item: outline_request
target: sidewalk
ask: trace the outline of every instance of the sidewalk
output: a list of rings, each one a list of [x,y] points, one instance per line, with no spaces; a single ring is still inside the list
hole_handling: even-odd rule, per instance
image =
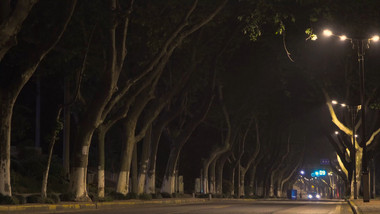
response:
[[[379,214],[380,212],[380,199],[371,199],[370,202],[363,202],[363,200],[361,199],[357,199],[355,200],[349,200],[350,205],[353,207],[357,214]]]
[[[141,200],[129,200],[106,202],[62,202],[58,204],[35,204],[13,205],[0,205],[0,213],[21,213],[40,212],[53,211],[51,212],[58,211],[70,210],[89,209],[96,209],[104,207],[115,206],[122,206],[154,204],[174,204],[197,203],[204,203],[209,201],[209,199],[203,198],[167,198],[165,199],[161,199],[145,200],[147,201]]]

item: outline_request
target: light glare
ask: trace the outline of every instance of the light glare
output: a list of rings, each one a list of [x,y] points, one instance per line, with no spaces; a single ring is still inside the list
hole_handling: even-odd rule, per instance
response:
[[[335,131],[335,134],[338,135],[340,133],[337,131]]]
[[[346,107],[346,104],[344,103],[341,104],[342,107]]]
[[[335,100],[331,100],[333,101],[331,103],[335,105],[336,104],[337,104],[339,103]]]
[[[380,37],[377,35],[374,36],[370,39],[375,42],[379,41]]]
[[[331,31],[327,29],[323,31],[323,35],[329,37],[333,35],[332,31]]]
[[[338,37],[341,39],[339,40],[343,41],[347,39],[348,38],[344,35],[342,35]]]

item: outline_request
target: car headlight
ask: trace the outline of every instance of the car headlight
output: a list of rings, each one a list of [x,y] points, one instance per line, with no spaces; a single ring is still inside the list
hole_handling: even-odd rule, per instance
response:
[[[318,194],[317,193],[316,198],[320,199],[321,196]]]
[[[313,197],[310,193],[308,196],[309,199],[312,199]]]

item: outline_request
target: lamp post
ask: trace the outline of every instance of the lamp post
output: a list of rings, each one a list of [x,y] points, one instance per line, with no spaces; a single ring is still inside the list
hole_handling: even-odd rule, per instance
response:
[[[360,87],[361,103],[362,109],[361,113],[362,121],[362,134],[361,139],[362,137],[361,147],[363,148],[362,165],[362,172],[363,194],[363,202],[370,202],[369,179],[368,166],[367,151],[366,144],[365,121],[365,89],[364,66],[365,46],[369,47],[371,41],[375,42],[379,41],[380,37],[376,35],[370,38],[350,38],[345,35],[341,35],[339,36],[332,33],[332,31],[326,29],[323,32],[324,35],[328,37],[332,36],[337,37],[342,41],[348,40],[352,43],[353,47],[357,49],[358,63],[359,67],[360,83]]]

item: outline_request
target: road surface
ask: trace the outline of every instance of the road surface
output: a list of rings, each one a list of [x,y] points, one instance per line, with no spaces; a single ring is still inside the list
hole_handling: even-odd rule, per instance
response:
[[[260,201],[262,200],[254,201],[239,201],[237,200],[231,201],[225,200],[227,201],[215,201],[207,203],[197,204],[167,205],[140,205],[121,207],[107,208],[103,208],[95,210],[85,210],[73,211],[69,213],[92,214],[160,214],[250,214],[254,213],[261,214],[338,214],[340,213],[345,214],[353,213],[347,203],[343,201],[301,201]],[[67,213],[67,211],[63,212],[54,212],[57,213]]]

